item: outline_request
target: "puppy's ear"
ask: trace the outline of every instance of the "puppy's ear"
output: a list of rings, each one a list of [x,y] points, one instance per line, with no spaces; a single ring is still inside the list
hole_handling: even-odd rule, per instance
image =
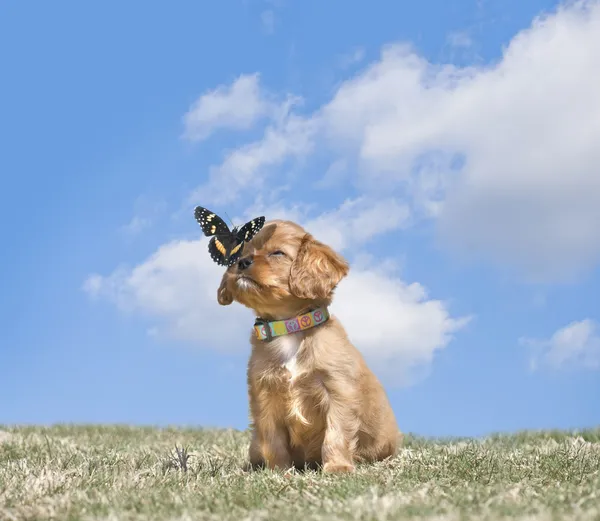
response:
[[[225,273],[222,278],[220,286],[217,292],[217,300],[220,305],[224,306],[232,304],[233,300],[233,296],[227,285],[227,279],[228,281],[227,273]]]
[[[297,255],[291,267],[289,284],[292,294],[299,298],[310,299],[323,299],[328,298],[341,279],[346,276],[349,270],[348,263],[339,255],[328,246],[314,239],[308,232],[303,238]]]

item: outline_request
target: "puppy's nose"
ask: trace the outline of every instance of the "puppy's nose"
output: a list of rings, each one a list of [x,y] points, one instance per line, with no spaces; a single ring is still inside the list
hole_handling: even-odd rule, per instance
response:
[[[244,270],[251,266],[253,262],[253,261],[252,257],[248,256],[243,258],[238,261],[238,269],[240,270]]]

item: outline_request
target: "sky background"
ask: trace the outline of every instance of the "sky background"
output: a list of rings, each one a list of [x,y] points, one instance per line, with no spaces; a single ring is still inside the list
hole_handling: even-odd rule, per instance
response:
[[[2,249],[0,260],[0,424],[76,422],[247,427],[246,369],[252,314],[240,306],[218,307],[215,295],[223,269],[212,262],[192,209],[199,203],[241,224],[254,216],[291,218],[342,253],[352,264],[350,275],[341,282],[332,308],[385,385],[402,430],[425,435],[473,435],[538,428],[580,428],[600,424],[600,147],[600,1],[564,4],[534,0],[423,0],[419,2],[367,1],[222,0],[218,2],[27,2],[10,0],[0,3],[0,177],[0,233]]]

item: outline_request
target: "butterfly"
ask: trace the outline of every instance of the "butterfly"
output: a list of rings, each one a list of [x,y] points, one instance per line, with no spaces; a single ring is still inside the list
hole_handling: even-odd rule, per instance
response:
[[[235,263],[241,255],[244,243],[252,239],[263,226],[265,222],[265,216],[258,217],[246,223],[238,230],[237,226],[231,230],[222,218],[204,207],[196,206],[194,213],[195,219],[200,225],[205,236],[213,238],[209,241],[208,249],[212,259],[218,264],[229,267]]]

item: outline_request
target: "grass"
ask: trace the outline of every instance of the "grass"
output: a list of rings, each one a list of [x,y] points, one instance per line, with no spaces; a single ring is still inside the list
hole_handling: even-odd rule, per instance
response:
[[[56,426],[52,427],[5,427],[0,430],[0,520],[221,520],[390,520],[401,519],[460,520],[513,519],[542,520],[565,519],[600,520],[600,429],[572,433],[560,432],[522,433],[509,436],[494,436],[479,440],[427,440],[408,435],[403,449],[394,460],[360,467],[354,475],[332,476],[312,471],[286,476],[272,471],[243,472],[249,433],[225,430],[132,428],[117,426]]]

